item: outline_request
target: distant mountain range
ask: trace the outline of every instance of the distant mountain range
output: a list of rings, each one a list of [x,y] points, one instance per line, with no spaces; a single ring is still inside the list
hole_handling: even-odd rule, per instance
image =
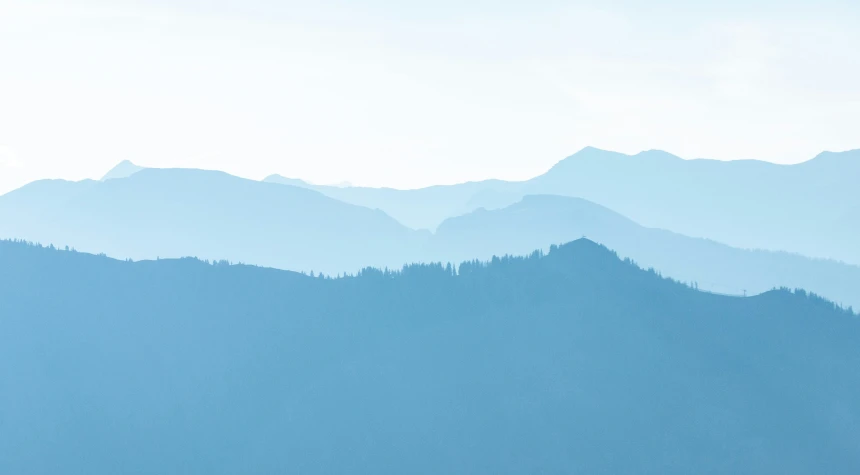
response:
[[[647,151],[632,156],[588,147],[560,162],[545,174],[523,182],[485,181],[412,190],[360,188],[339,188],[304,184],[274,175],[264,181],[305,186],[346,202],[381,209],[405,225],[415,228],[435,229],[445,219],[482,207],[489,209],[509,205],[530,194],[550,194],[583,198],[608,207],[646,226],[672,230],[689,236],[709,238],[737,247],[787,251],[860,264],[860,246],[856,245],[860,231],[860,220],[851,219],[860,207],[860,194],[856,191],[860,168],[860,150],[837,153],[825,152],[811,160],[797,165],[779,165],[758,161],[685,160],[661,151]]]
[[[756,294],[781,286],[812,289],[844,304],[860,308],[860,267],[829,260],[807,258],[798,254],[734,248],[711,240],[690,237],[664,230],[643,227],[613,211],[583,199],[548,195],[525,196],[519,203],[497,210],[480,210],[444,221],[433,236],[431,256],[456,262],[473,258],[488,259],[495,255],[521,254],[536,248],[547,249],[550,244],[564,242],[584,236],[606,246],[646,267],[652,267],[673,278],[698,285],[701,289],[738,295],[745,293]]]
[[[225,259],[290,269],[323,271],[329,274],[370,265],[401,267],[430,233],[408,229],[382,212],[341,202],[311,190],[242,179],[220,172],[180,169],[142,169],[128,176],[97,181],[69,182],[54,180],[36,182],[0,197],[0,236],[74,247],[81,251],[98,252],[121,258],[150,259],[193,255],[208,259]]]
[[[491,211],[481,210],[444,221],[435,234],[408,230],[380,212],[345,204],[308,190],[264,184],[209,171],[148,169],[106,181],[73,183],[58,181],[38,182],[0,198],[1,229],[4,235],[137,259],[191,255],[214,259],[228,259],[288,269],[332,273],[356,270],[366,265],[400,267],[403,263],[435,260],[452,262],[522,252],[587,235],[648,266],[652,266],[673,277],[698,284],[704,289],[733,293],[758,293],[780,285],[812,289],[848,305],[860,305],[860,268],[784,254],[744,251],[663,231],[644,228],[607,209],[584,200],[549,196],[530,196],[507,208]]]
[[[405,225],[415,229],[434,230],[441,222],[450,217],[461,215],[482,207],[489,209],[506,206],[519,200],[524,194],[518,183],[492,180],[451,185],[442,185],[410,190],[401,190],[390,188],[340,187],[328,185],[314,185],[297,178],[288,178],[278,175],[272,175],[265,178],[263,182],[283,184],[311,189],[342,201],[374,209],[381,209]]]
[[[526,196],[509,206],[491,210],[481,209],[444,221],[434,233],[410,230],[383,212],[345,203],[308,189],[246,180],[218,172],[178,169],[141,169],[126,176],[96,182],[39,181],[0,197],[0,237],[23,239],[123,258],[146,259],[191,256],[215,260],[224,259],[291,270],[332,274],[355,271],[367,265],[400,268],[404,263],[437,261],[458,263],[465,260],[523,253],[586,236],[605,245],[647,267],[653,267],[668,276],[698,285],[701,289],[732,294],[756,294],[781,286],[810,289],[838,302],[860,308],[860,267],[784,253],[742,250],[708,240],[692,238],[662,230],[646,228],[602,206],[579,198],[544,195]],[[482,201],[507,201],[508,195],[493,196],[487,191]]]
[[[377,474],[661,473],[803,474],[860,472],[860,372],[860,334],[857,317],[805,292],[772,291],[749,299],[705,294],[642,270],[586,239],[541,254],[462,265],[458,272],[439,265],[415,265],[396,273],[367,269],[356,278],[324,279],[247,266],[209,265],[193,259],[127,262],[0,241],[0,448],[0,473],[42,475],[59,473],[112,474],[362,473]]]

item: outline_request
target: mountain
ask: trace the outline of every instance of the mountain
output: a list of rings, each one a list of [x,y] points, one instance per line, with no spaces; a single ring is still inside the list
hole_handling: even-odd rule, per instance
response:
[[[854,192],[856,177],[860,176],[860,150],[838,153],[825,152],[809,161],[794,165],[782,165],[750,160],[725,162],[712,160],[684,160],[662,151],[650,151],[631,156],[592,149],[586,149],[558,164],[545,174],[528,182],[528,188],[551,194],[575,195],[604,205],[647,226],[667,229],[691,236],[704,237],[738,247],[791,251],[815,257],[833,258],[860,265],[860,247],[852,244],[860,234],[860,221],[837,234],[832,231],[844,212],[860,205],[860,195]]]
[[[109,171],[100,181],[106,181],[111,179],[124,178],[128,177],[144,169],[143,167],[138,166],[127,160],[124,160]]]
[[[147,259],[192,255],[207,259],[227,259],[288,269],[321,271],[331,273],[356,270],[366,265],[401,266],[427,236],[403,226],[382,212],[340,202],[311,190],[242,179],[219,172],[178,169],[143,169],[125,178],[80,182],[46,181],[36,182],[0,197],[0,236],[74,247],[82,251],[101,252],[120,258]]]
[[[806,292],[773,291],[747,299],[702,293],[642,270],[588,240],[579,240],[542,254],[461,264],[457,272],[439,265],[413,265],[396,273],[367,269],[355,278],[323,279],[257,267],[205,263],[192,259],[128,262],[1,241],[0,250],[0,473],[175,474],[296,473],[418,474],[705,473],[761,474],[856,473],[860,470],[860,374],[860,327],[856,317]]]
[[[504,206],[518,200],[521,196],[516,193],[510,194],[509,198],[498,203],[491,204],[480,198],[491,194],[498,188],[501,195],[509,183],[497,180],[464,183],[456,185],[442,185],[412,190],[401,190],[390,188],[346,187],[326,185],[313,185],[296,179],[283,177],[279,175],[272,175],[265,178],[263,182],[301,186],[318,191],[330,197],[349,203],[374,209],[380,209],[410,228],[434,230],[439,223],[448,218],[466,213],[480,207]]]
[[[711,240],[689,237],[664,230],[644,227],[627,218],[604,207],[583,199],[548,195],[528,195],[515,205],[491,211],[480,209],[471,213],[444,221],[438,228],[432,240],[433,258],[456,261],[472,258],[488,259],[494,255],[519,254],[585,236],[606,246],[646,267],[653,267],[665,275],[686,282],[694,282],[702,289],[729,294],[760,293],[775,287],[803,288],[812,290],[838,302],[860,308],[860,267],[833,261],[807,258],[796,254],[734,248]]]
[[[530,194],[520,201],[518,195],[487,190],[476,192],[468,203],[498,207],[492,210],[483,209],[444,221],[434,233],[409,230],[381,212],[341,202],[304,187],[284,186],[241,179],[217,171],[144,169],[126,178],[84,182],[38,181],[0,198],[0,237],[16,238],[103,253],[119,258],[148,259],[191,255],[207,259],[225,259],[292,270],[334,273],[352,272],[366,265],[397,267],[409,262],[462,260],[520,253],[587,236],[648,267],[653,267],[675,279],[696,283],[703,289],[731,294],[758,293],[780,286],[807,288],[843,304],[860,307],[860,267],[784,253],[749,251],[642,226],[606,208],[578,198]],[[425,189],[425,193],[444,193],[441,188]],[[511,199],[519,201],[507,207]]]
[[[604,205],[646,226],[672,230],[686,235],[711,239],[737,247],[787,251],[860,264],[860,247],[854,244],[860,234],[860,220],[844,220],[847,212],[860,208],[860,194],[855,192],[857,178],[860,174],[860,149],[838,153],[825,152],[806,162],[794,165],[780,165],[754,160],[722,161],[698,159],[685,160],[665,152],[652,150],[631,156],[587,147],[557,164],[545,174],[523,182],[506,182],[495,180],[413,190],[312,187],[323,193],[343,201],[381,209],[408,226],[433,230],[446,218],[482,208],[480,196],[496,196],[486,208],[499,208],[513,203],[527,194],[548,194],[579,197]]]

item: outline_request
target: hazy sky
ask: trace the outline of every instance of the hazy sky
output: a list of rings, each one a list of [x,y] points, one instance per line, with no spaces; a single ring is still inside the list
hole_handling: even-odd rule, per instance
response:
[[[859,2],[724,1],[720,2],[556,1],[324,1],[224,0],[76,1],[0,0],[0,193],[45,176],[75,179],[98,177],[123,158],[145,166],[219,169],[254,179],[274,172],[317,182],[410,187],[492,177],[529,178],[586,145],[632,153],[657,147],[682,156],[724,159],[756,158],[784,163],[803,161],[823,150],[860,149],[860,11]]]

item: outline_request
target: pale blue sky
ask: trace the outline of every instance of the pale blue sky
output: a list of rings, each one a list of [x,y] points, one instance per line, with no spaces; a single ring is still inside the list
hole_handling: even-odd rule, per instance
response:
[[[442,1],[438,2],[344,1],[297,2],[257,0],[62,1],[0,0],[0,193],[44,177],[75,179],[98,177],[120,160],[129,159],[143,166],[216,168],[253,179],[276,173],[323,183],[346,182],[375,186],[412,187],[493,177],[511,179],[529,178],[586,145],[632,153],[657,147],[687,158],[762,159],[786,164],[805,160],[824,150],[860,149],[860,8],[849,2],[566,2]]]

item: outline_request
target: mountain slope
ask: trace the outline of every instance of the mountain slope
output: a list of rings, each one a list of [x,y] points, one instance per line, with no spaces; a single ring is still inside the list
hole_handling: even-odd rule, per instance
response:
[[[495,180],[465,183],[456,185],[442,185],[412,190],[400,190],[389,188],[343,187],[305,184],[300,185],[345,202],[374,209],[381,209],[405,225],[414,229],[434,230],[439,223],[448,217],[460,215],[482,206],[489,208],[496,204],[488,199],[481,199],[494,191],[506,189],[510,186],[507,182]],[[279,175],[272,175],[264,179],[265,182],[293,185],[299,180],[283,177]],[[510,198],[491,197],[503,206],[516,201],[520,196],[514,193]]]
[[[305,188],[256,182],[210,171],[147,169],[128,177],[99,182],[39,181],[0,198],[0,237],[20,238],[135,259],[191,255],[209,259],[224,259],[294,270],[336,273],[356,270],[365,265],[400,267],[403,263],[423,261],[452,261],[524,253],[585,235],[646,266],[653,266],[668,276],[688,282],[696,282],[704,289],[734,294],[759,293],[778,286],[807,288],[847,305],[860,306],[860,280],[858,267],[782,253],[750,252],[708,241],[643,227],[599,205],[575,198],[529,195],[515,205],[491,211],[481,210],[444,221],[435,234],[411,231],[379,211],[346,204]],[[499,206],[516,195],[485,190],[475,194],[473,203],[490,203]],[[427,189],[426,193],[442,193],[440,189]]]
[[[860,208],[860,194],[855,192],[857,178],[860,174],[860,149],[839,153],[825,152],[806,162],[794,165],[783,165],[751,160],[730,161],[702,160],[685,160],[661,151],[646,151],[633,156],[587,147],[557,164],[545,174],[523,182],[488,181],[413,190],[312,187],[323,193],[341,200],[384,210],[408,226],[434,230],[444,219],[483,207],[498,208],[511,204],[527,194],[549,194],[579,197],[604,205],[646,226],[667,229],[690,236],[707,238],[738,247],[786,251],[860,264],[860,246],[853,245],[860,235],[860,221],[844,222],[843,218],[849,210]],[[485,206],[479,198],[483,195],[497,197]]]
[[[491,211],[482,210],[447,220],[440,225],[431,243],[437,259],[457,261],[474,257],[486,259],[494,255],[516,254],[585,236],[606,246],[646,267],[653,267],[665,275],[687,282],[695,282],[702,289],[731,294],[757,294],[775,287],[806,288],[839,302],[860,308],[860,267],[827,260],[813,259],[794,254],[738,249],[709,240],[693,238],[659,229],[646,228],[606,208],[582,199],[547,195],[528,195],[520,202],[505,208]]]
[[[0,236],[71,246],[81,250],[107,253],[112,256],[135,259],[192,255],[209,259],[228,259],[289,269],[340,272],[368,265],[398,266],[407,261],[413,250],[427,236],[405,228],[382,212],[343,203],[311,190],[240,179],[220,172],[176,169],[143,169],[128,177],[96,182],[38,182],[0,197]]]
[[[823,153],[809,161],[795,165],[780,165],[752,160],[725,162],[710,160],[684,160],[664,152],[650,151],[631,156],[588,148],[562,161],[545,174],[529,181],[526,187],[531,192],[579,196],[597,202],[648,226],[667,229],[687,235],[712,239],[734,246],[798,252],[809,256],[833,258],[860,265],[860,249],[841,240],[848,236],[860,237],[860,222],[836,236],[830,231],[844,211],[860,205],[860,196],[853,192],[860,169],[860,150],[838,153]]]
[[[207,265],[191,259],[132,263],[0,241],[0,461],[0,473],[174,474],[292,473],[455,474],[573,473],[656,474],[721,473],[756,474],[856,473],[859,469],[860,336],[857,319],[807,294],[777,291],[751,298],[732,298],[700,293],[624,263],[606,249],[584,240],[554,249],[549,255],[462,265],[457,276],[439,266],[413,266],[398,274],[367,270],[361,277],[329,280],[246,266]]]

